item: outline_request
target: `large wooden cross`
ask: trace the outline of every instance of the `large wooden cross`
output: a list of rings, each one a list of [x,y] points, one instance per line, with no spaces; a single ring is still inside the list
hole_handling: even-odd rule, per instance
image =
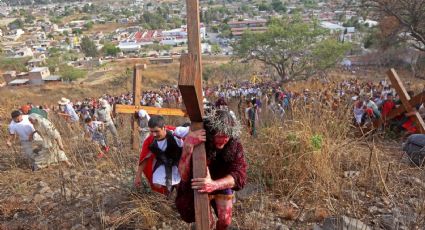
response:
[[[181,109],[171,108],[161,108],[146,106],[141,106],[140,103],[141,99],[142,77],[142,71],[146,69],[146,64],[139,64],[134,66],[133,85],[133,105],[124,105],[116,104],[114,108],[114,112],[124,114],[134,114],[140,110],[140,109],[144,109],[148,114],[153,115],[176,116],[181,116],[179,117],[187,116],[185,111]],[[138,120],[132,115],[132,133],[131,137],[132,149],[138,151],[139,149],[139,141]]]
[[[404,113],[408,113],[412,115],[416,126],[419,133],[425,134],[425,124],[423,120],[418,111],[414,108],[421,103],[425,102],[425,91],[417,95],[412,98],[408,94],[396,71],[394,69],[390,69],[387,73],[392,85],[395,89],[402,103],[402,105],[394,109],[386,116],[385,120],[390,120]],[[379,126],[382,124],[382,120],[376,124]]]
[[[203,129],[203,118],[204,114],[203,105],[202,82],[202,62],[200,36],[199,0],[186,0],[187,16],[188,51],[188,54],[182,55],[180,61],[179,88],[189,117],[191,121],[191,130]],[[205,230],[209,229],[209,210],[210,212],[208,194],[195,191],[194,190],[196,230]],[[206,156],[205,145],[202,144],[195,147],[192,155],[193,167],[193,178],[205,178],[207,175]]]

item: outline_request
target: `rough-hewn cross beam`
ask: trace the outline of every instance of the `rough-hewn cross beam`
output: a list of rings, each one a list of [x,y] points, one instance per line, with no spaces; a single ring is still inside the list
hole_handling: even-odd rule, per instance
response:
[[[148,106],[143,106],[125,105],[117,104],[115,107],[115,111],[116,113],[125,114],[133,114],[137,112],[142,109],[146,111],[149,115],[154,115],[171,116],[186,117],[187,115],[186,111],[182,109],[174,108],[160,108]]]
[[[199,0],[186,0],[187,18],[188,48],[189,54],[182,56],[180,60],[181,62],[179,80],[179,86],[186,109],[188,115],[191,121],[191,130],[197,130],[203,128],[203,123],[202,121],[204,113],[203,109],[202,80],[202,62],[200,36]],[[209,229],[209,203],[208,194],[195,191],[194,190],[196,230],[205,230]],[[204,178],[207,174],[206,157],[205,144],[200,145],[195,147],[192,155],[193,167],[193,178]]]
[[[412,107],[416,107],[416,106],[425,102],[425,91],[423,91],[423,92],[413,97],[409,102],[409,103]],[[390,112],[386,117],[387,120],[390,120],[406,112],[406,110],[404,106],[400,106],[396,108],[390,111]]]
[[[133,81],[133,105],[136,106],[140,105],[141,98],[142,78],[142,71],[146,69],[146,65],[144,64],[138,64],[134,66]],[[132,131],[131,139],[132,149],[134,150],[138,150],[139,148],[139,132],[137,126],[138,128],[138,121],[133,115],[132,117],[132,121],[131,125]]]
[[[419,133],[425,134],[425,124],[423,120],[418,111],[416,111],[414,106],[412,106],[411,99],[406,90],[398,75],[394,69],[390,69],[387,73],[388,76],[392,84],[392,87],[394,87],[402,103],[402,105],[407,113],[412,113],[413,118],[416,126]]]

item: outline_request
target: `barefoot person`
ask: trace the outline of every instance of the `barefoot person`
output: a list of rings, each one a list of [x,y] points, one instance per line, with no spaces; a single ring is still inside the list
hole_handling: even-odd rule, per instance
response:
[[[50,165],[59,163],[63,162],[65,164],[69,167],[73,166],[69,161],[65,153],[63,144],[62,139],[59,132],[49,120],[45,118],[38,114],[33,113],[29,115],[29,121],[33,124],[35,131],[42,137],[41,148],[38,153],[34,155],[34,165],[36,169],[40,169],[46,167]]]
[[[211,113],[215,114],[205,120],[204,125],[206,130],[202,133],[198,132],[191,132],[186,138],[181,159],[179,165],[179,169],[181,176],[181,182],[178,187],[176,201],[177,208],[183,220],[189,223],[195,222],[194,197],[194,190],[203,193],[208,193],[213,208],[218,219],[216,223],[216,230],[226,229],[231,223],[234,191],[243,188],[246,183],[247,178],[246,174],[247,166],[242,145],[238,138],[241,128],[239,124],[229,111],[219,110]],[[206,148],[208,170],[206,178],[193,178],[192,173],[192,159],[193,147],[199,144],[206,136],[206,140],[205,144]],[[209,220],[213,220],[212,216]]]

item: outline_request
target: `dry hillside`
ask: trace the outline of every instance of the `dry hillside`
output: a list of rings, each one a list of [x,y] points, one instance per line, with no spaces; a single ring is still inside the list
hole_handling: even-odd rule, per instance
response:
[[[242,136],[246,157],[249,163],[249,182],[245,189],[237,193],[232,229],[321,229],[331,229],[330,226],[354,226],[350,229],[365,229],[363,223],[375,229],[425,229],[425,174],[422,168],[412,167],[400,151],[401,140],[388,138],[382,134],[358,136],[350,124],[351,108],[350,104],[342,104],[337,112],[320,105],[305,107],[295,105],[291,115],[283,122],[267,113],[263,114],[258,139],[252,139],[245,131]],[[130,150],[129,145],[130,122],[128,117],[121,116],[122,121],[118,128],[124,147],[112,150],[109,159],[95,160],[93,146],[81,137],[81,130],[71,130],[58,118],[52,115],[52,120],[61,132],[66,144],[66,152],[76,166],[72,169],[53,167],[33,173],[19,152],[19,146],[9,149],[0,144],[0,229],[188,229],[188,225],[180,221],[172,200],[153,193],[146,187],[140,191],[134,190],[132,183],[138,153]],[[105,93],[116,94],[130,90],[130,77],[122,75],[120,70],[111,76],[86,82],[61,86],[45,86],[40,88],[0,89],[1,140],[3,144],[7,135],[6,127],[10,110],[28,101],[38,104],[55,103],[62,95],[72,99],[93,96],[99,96]],[[176,84],[178,63],[161,66],[150,66],[144,75],[143,85],[145,89],[164,84]],[[314,89],[318,87],[314,81],[291,83],[288,87],[295,90],[306,88]],[[123,71],[135,61],[117,64]],[[333,72],[332,78],[339,79],[350,76]],[[184,120],[174,120],[169,122],[178,125]]]

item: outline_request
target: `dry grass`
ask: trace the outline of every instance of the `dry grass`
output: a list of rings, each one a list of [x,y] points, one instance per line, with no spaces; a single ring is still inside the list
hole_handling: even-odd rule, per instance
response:
[[[233,226],[239,229],[269,229],[277,227],[273,224],[278,217],[294,229],[308,229],[311,224],[333,215],[347,215],[371,224],[377,216],[368,211],[371,206],[383,205],[382,209],[389,210],[395,207],[405,216],[409,229],[421,229],[425,224],[425,205],[422,201],[425,197],[424,170],[400,162],[399,142],[385,139],[378,135],[355,137],[350,122],[351,107],[347,104],[336,111],[320,104],[305,106],[297,103],[283,122],[268,114],[262,114],[263,123],[259,129],[259,138],[253,139],[245,133],[242,139],[249,165],[249,186],[252,191],[235,204]],[[61,133],[66,145],[66,153],[76,167],[71,170],[53,167],[32,174],[19,152],[19,148],[13,149],[0,148],[0,222],[13,223],[13,215],[22,213],[26,219],[16,227],[29,228],[34,224],[48,220],[48,225],[63,229],[69,229],[76,223],[87,223],[83,213],[86,208],[93,209],[95,213],[89,223],[97,228],[146,229],[161,227],[163,222],[175,229],[187,229],[187,225],[180,221],[172,201],[156,194],[136,191],[132,188],[134,169],[139,154],[129,149],[130,119],[124,115],[122,125],[117,128],[125,146],[112,151],[109,159],[95,160],[93,145],[81,137],[82,129],[72,130],[57,117],[52,115],[51,119]],[[105,92],[113,93],[116,86],[100,86],[68,85],[64,86],[47,86],[22,90],[2,89],[0,116],[2,124],[0,139],[4,140],[7,134],[8,112],[29,100],[35,103],[55,103],[62,95],[72,99],[90,96],[98,96]],[[150,66],[145,75],[144,85],[175,82],[178,64],[166,66]],[[39,181],[47,182],[52,189],[61,191],[51,204],[32,201],[24,202],[25,198],[32,197]],[[314,81],[290,85],[295,89],[314,88]],[[361,175],[351,178],[344,177],[344,171],[359,171]],[[124,91],[130,79],[123,77],[122,82],[116,84]],[[173,124],[179,124],[183,121],[169,121]],[[65,218],[63,213],[70,213]]]

